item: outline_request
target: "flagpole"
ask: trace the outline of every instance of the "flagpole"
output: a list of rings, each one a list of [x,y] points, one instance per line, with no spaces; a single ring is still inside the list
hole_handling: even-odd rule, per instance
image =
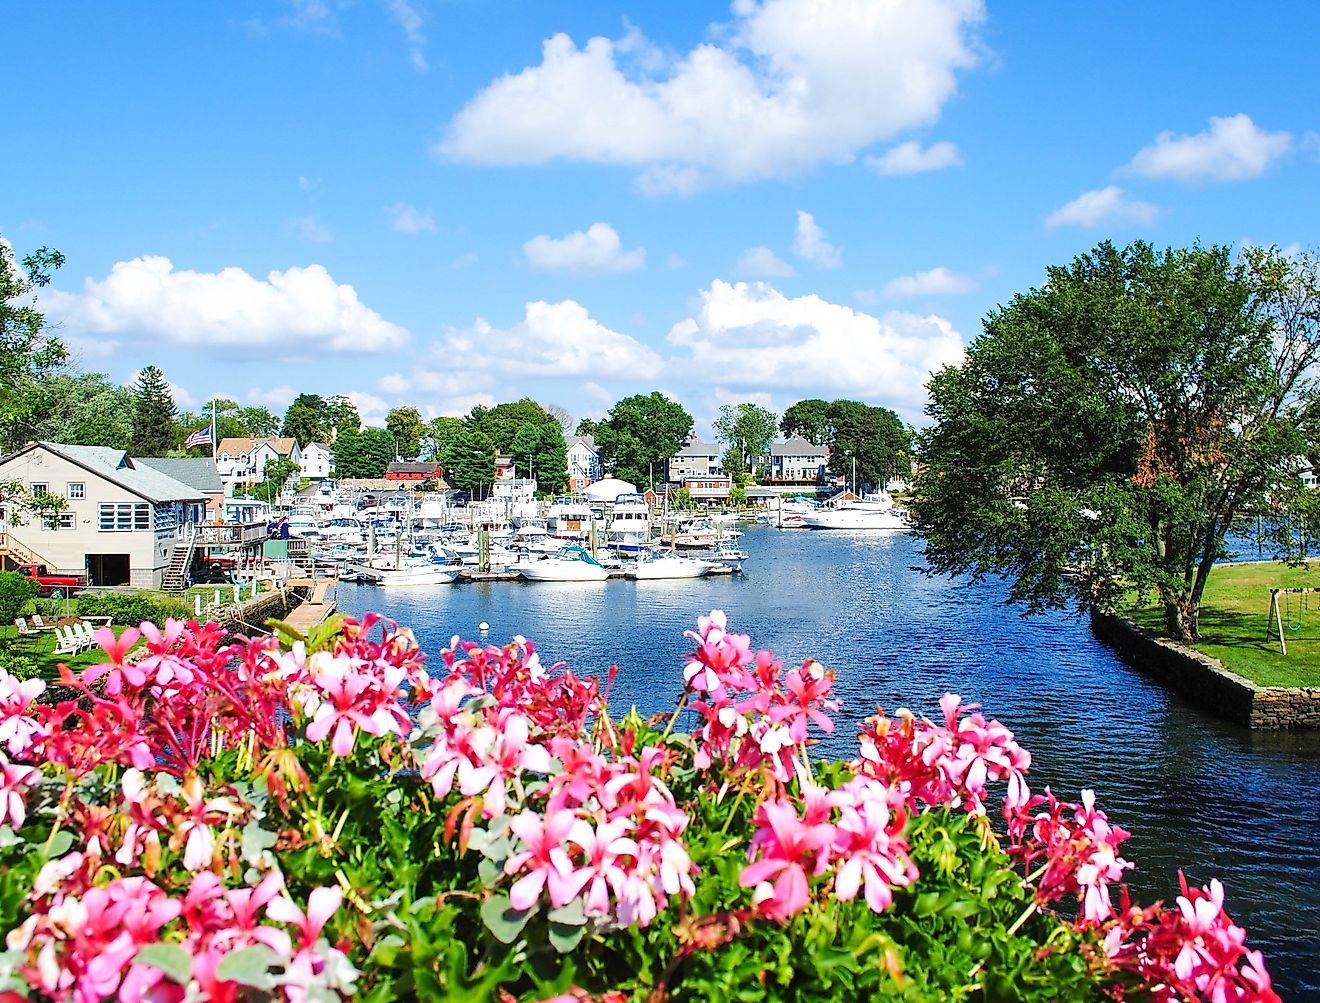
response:
[[[216,423],[216,402],[213,396],[212,405],[211,428],[211,433],[212,457],[214,463],[217,459],[217,432]]]

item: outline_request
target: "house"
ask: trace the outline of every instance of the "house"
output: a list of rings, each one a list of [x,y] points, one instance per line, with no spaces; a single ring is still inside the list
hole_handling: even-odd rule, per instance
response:
[[[770,448],[769,469],[765,478],[766,483],[814,485],[824,482],[827,476],[827,466],[829,458],[829,448],[818,446],[798,435],[793,435],[783,442],[772,443]]]
[[[601,479],[603,475],[600,454],[591,435],[571,436],[566,439],[566,454],[570,491],[580,491],[588,485]]]
[[[335,455],[330,444],[313,441],[302,449],[299,464],[302,478],[315,481],[327,479],[334,476],[335,468]]]
[[[219,475],[216,463],[211,457],[198,458],[136,458],[132,461],[138,465],[145,465],[182,483],[203,492],[206,499],[205,522],[211,523],[224,521],[224,485]]]
[[[410,481],[419,482],[429,480],[438,481],[443,475],[443,468],[438,462],[393,461],[388,464],[385,473],[385,479],[392,481]]]
[[[232,494],[235,487],[239,485],[249,486],[263,481],[266,464],[274,460],[286,459],[301,467],[302,451],[295,438],[290,437],[226,437],[219,443],[216,453],[216,464],[227,494]]]
[[[699,504],[706,505],[716,504],[723,505],[729,502],[733,484],[731,477],[723,474],[707,474],[709,475],[685,477],[682,483],[683,488],[687,490],[691,498]]]
[[[495,458],[495,471],[494,478],[495,482],[512,480],[516,478],[516,470],[513,457],[505,455],[497,455]]]
[[[706,477],[722,473],[720,461],[720,449],[717,444],[700,442],[694,432],[686,443],[668,462],[667,479],[672,482],[683,483],[687,477]]]
[[[86,574],[90,585],[124,585],[151,589],[160,588],[176,549],[190,550],[195,532],[203,520],[209,494],[117,449],[35,442],[0,460],[0,480],[18,480],[34,494],[59,494],[67,500],[67,509],[48,518],[5,527],[13,542],[59,573]],[[11,515],[0,510],[0,520]]]

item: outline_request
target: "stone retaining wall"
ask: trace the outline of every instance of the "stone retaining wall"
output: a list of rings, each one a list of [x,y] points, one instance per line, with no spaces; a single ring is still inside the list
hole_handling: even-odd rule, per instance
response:
[[[1216,659],[1169,639],[1158,637],[1129,621],[1092,609],[1091,628],[1096,637],[1113,648],[1130,665],[1161,683],[1193,704],[1224,719],[1259,729],[1320,728],[1320,687],[1302,688],[1263,687],[1228,670]]]

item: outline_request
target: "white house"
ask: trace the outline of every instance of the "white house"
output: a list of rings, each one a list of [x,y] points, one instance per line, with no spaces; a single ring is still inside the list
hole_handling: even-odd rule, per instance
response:
[[[312,441],[302,450],[298,461],[302,477],[311,480],[322,480],[334,476],[334,463],[335,457],[332,447],[327,443]]]
[[[770,467],[768,474],[768,481],[803,484],[817,484],[825,481],[829,456],[828,448],[816,445],[801,436],[793,435],[783,442],[772,443],[770,449]]]
[[[113,448],[35,442],[0,460],[0,480],[18,480],[33,494],[60,495],[66,499],[68,508],[47,519],[33,519],[22,525],[6,525],[5,530],[21,548],[57,572],[87,575],[90,585],[127,585],[139,588],[160,588],[175,548],[186,548],[204,517],[207,494]],[[0,519],[7,523],[9,514],[0,505]]]
[[[571,436],[566,439],[567,451],[566,455],[570,491],[579,491],[594,482],[600,480],[603,474],[601,466],[600,454],[591,435]]]
[[[281,459],[290,460],[301,468],[302,451],[293,437],[228,437],[221,440],[217,448],[216,464],[227,494],[231,494],[237,485],[252,485],[263,481],[265,466],[269,461]]]
[[[723,473],[720,461],[720,448],[717,444],[700,442],[694,432],[687,443],[668,461],[667,480],[682,484],[690,477],[709,477]]]

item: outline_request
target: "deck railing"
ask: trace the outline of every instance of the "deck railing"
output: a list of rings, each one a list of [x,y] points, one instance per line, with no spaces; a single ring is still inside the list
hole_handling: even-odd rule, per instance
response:
[[[256,523],[236,523],[201,525],[196,541],[198,546],[236,546],[256,544],[265,540],[269,536],[265,522]]]

